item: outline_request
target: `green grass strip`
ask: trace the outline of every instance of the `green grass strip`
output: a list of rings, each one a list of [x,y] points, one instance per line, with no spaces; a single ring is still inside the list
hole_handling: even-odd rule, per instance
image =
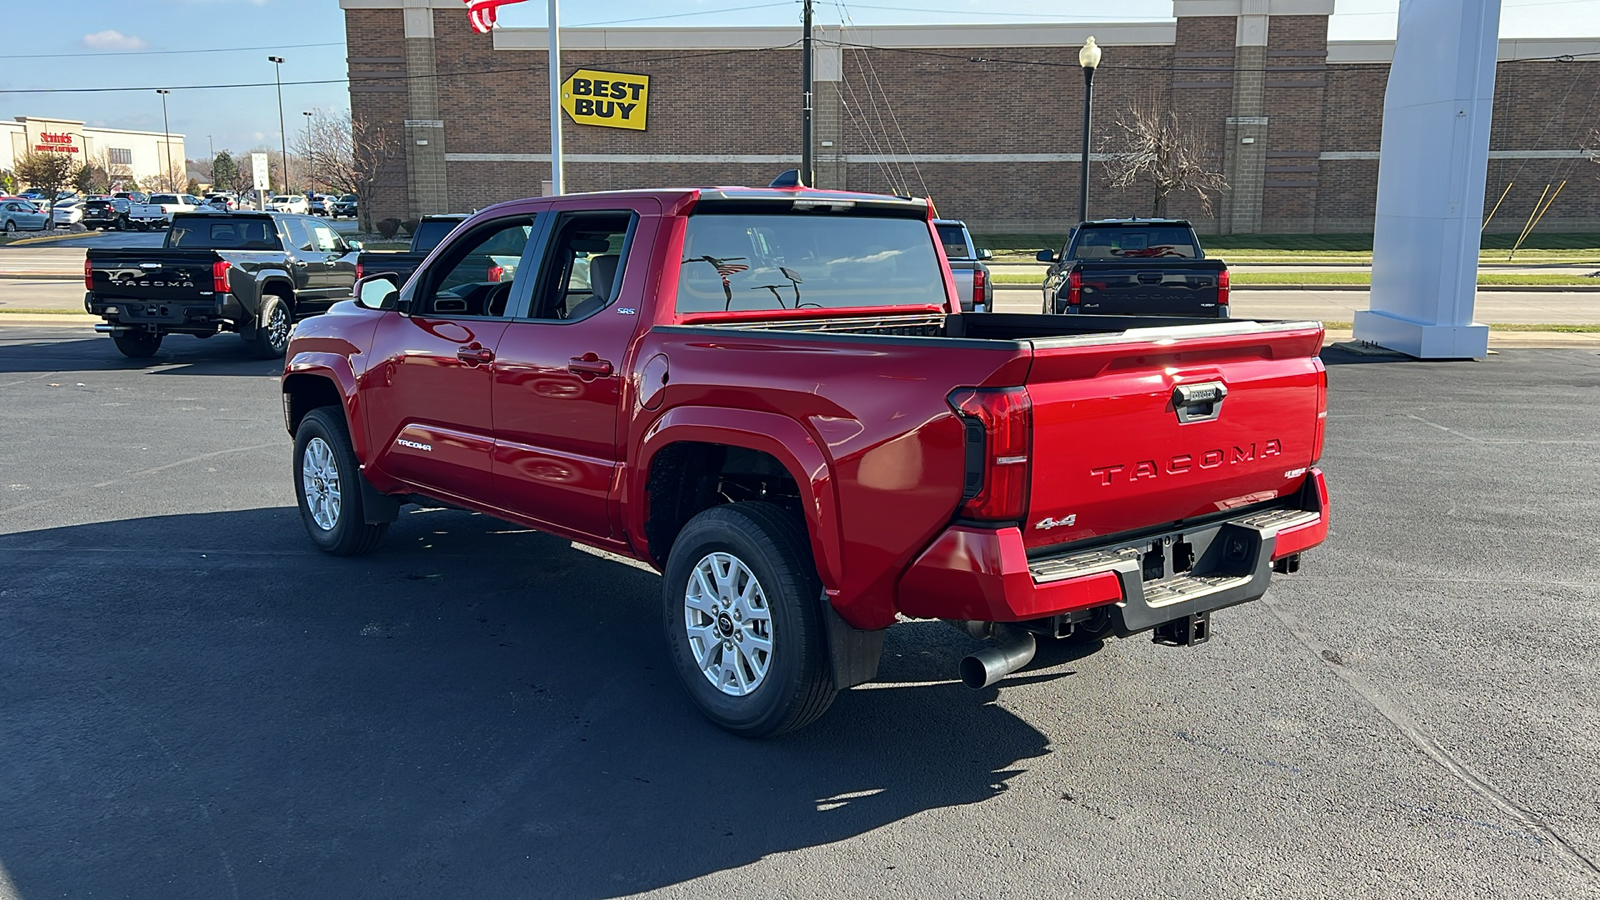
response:
[[[1291,272],[1233,272],[1230,281],[1235,285],[1282,285],[1287,286],[1310,285],[1371,285],[1371,273],[1331,271]],[[1488,273],[1478,275],[1479,286],[1581,286],[1600,287],[1600,278],[1577,275],[1530,273]],[[998,284],[1043,284],[1043,274],[1015,273],[993,273],[991,279]]]

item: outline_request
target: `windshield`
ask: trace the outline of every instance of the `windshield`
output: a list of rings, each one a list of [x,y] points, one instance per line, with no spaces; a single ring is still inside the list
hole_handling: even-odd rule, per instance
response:
[[[176,217],[167,238],[166,248],[184,249],[276,250],[281,248],[273,223],[268,218],[216,217]]]
[[[1200,258],[1201,254],[1190,229],[1179,226],[1089,226],[1084,227],[1073,248],[1072,258],[1084,260],[1143,258]]]
[[[943,305],[946,301],[943,271],[924,220],[904,218],[878,218],[834,214],[782,213],[745,215],[701,214],[688,219],[676,306],[679,313],[739,310]]]
[[[427,252],[433,249],[452,231],[459,225],[460,221],[450,220],[432,220],[419,223],[413,238],[412,249],[416,252]]]

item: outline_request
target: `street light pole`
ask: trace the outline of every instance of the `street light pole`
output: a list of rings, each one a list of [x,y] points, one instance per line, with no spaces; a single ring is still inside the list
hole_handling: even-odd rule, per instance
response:
[[[813,134],[813,35],[813,0],[804,0],[802,16],[802,80],[801,159],[799,181],[802,186],[814,187]]]
[[[157,93],[161,96],[163,111],[163,117],[166,153],[166,171],[164,180],[168,191],[176,191],[172,181],[172,165],[170,139],[170,129],[168,123],[166,96],[170,91],[166,89],[157,89]]]
[[[1079,223],[1086,222],[1088,218],[1088,187],[1090,172],[1090,140],[1093,76],[1102,56],[1102,52],[1091,35],[1086,41],[1079,54],[1079,61],[1084,73],[1085,84],[1082,155],[1081,159],[1080,184]]]
[[[287,159],[286,136],[281,88],[281,65],[285,62],[284,58],[277,56],[268,56],[269,61],[275,64],[275,79],[277,84],[278,104],[280,121],[281,154],[284,183],[281,188],[284,193],[288,193],[290,178],[289,165]]]
[[[561,69],[559,27],[559,0],[548,0],[550,114],[551,128],[552,185],[551,190],[553,195],[564,195],[564,173],[561,116]]]
[[[314,190],[314,185],[309,184],[313,177],[310,170],[314,167],[311,160],[313,155],[312,140],[312,132],[313,112],[309,111],[303,111],[306,121],[307,140],[304,149],[308,156],[307,163],[308,170],[306,176],[308,183],[308,189]]]

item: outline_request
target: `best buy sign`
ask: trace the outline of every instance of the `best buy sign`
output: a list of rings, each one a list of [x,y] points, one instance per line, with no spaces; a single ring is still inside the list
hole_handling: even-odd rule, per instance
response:
[[[638,130],[645,130],[647,104],[649,93],[649,76],[579,69],[562,84],[561,105],[571,119],[579,124]]]

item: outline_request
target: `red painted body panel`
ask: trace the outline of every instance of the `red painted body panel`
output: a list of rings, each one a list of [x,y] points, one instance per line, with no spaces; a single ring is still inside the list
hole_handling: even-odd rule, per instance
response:
[[[1196,337],[1177,329],[1142,340],[970,340],[836,335],[707,327],[737,323],[735,316],[712,315],[684,325],[673,308],[685,219],[698,191],[582,195],[521,201],[485,210],[475,218],[566,210],[641,210],[618,301],[594,317],[576,322],[450,322],[363,310],[322,317],[296,335],[285,375],[321,372],[339,385],[372,484],[382,491],[423,493],[652,562],[645,537],[650,466],[662,449],[681,441],[715,443],[767,452],[789,471],[798,486],[821,582],[842,618],[860,628],[885,628],[899,614],[1008,622],[1116,601],[1116,578],[1103,574],[1034,586],[1027,551],[1137,529],[1286,495],[1300,487],[1309,465],[1318,394],[1321,329]],[[957,523],[966,469],[966,431],[946,398],[959,388],[1025,387],[1031,402],[1032,434],[1028,517],[1023,522]],[[1229,391],[1220,421],[1179,425],[1170,398],[1174,385],[1221,380]],[[1327,535],[1326,517],[1279,536],[1278,548],[1312,546]],[[589,353],[614,363],[614,375],[582,378],[566,369],[567,360]],[[1202,466],[1206,453],[1253,442],[1249,459]],[[474,343],[497,351],[495,365],[466,365],[455,352]],[[1076,516],[1071,525],[1037,529],[1046,517]],[[1101,483],[1116,464],[1129,476]],[[946,271],[947,304],[956,295]]]

